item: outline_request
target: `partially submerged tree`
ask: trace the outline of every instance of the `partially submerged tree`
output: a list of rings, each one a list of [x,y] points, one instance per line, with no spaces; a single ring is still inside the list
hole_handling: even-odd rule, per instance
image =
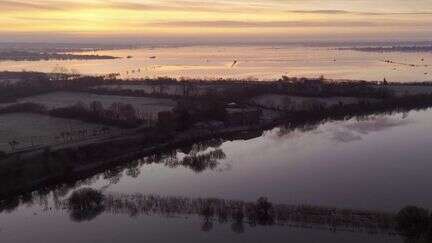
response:
[[[428,231],[429,227],[429,214],[428,210],[414,206],[407,206],[399,211],[399,212],[396,216],[397,230],[402,234],[408,237],[413,237],[417,238],[424,234]]]
[[[95,218],[103,212],[105,208],[103,203],[104,201],[104,195],[100,192],[96,190],[89,188],[84,188],[76,191],[69,197],[68,202],[68,206],[71,211],[71,218],[75,221],[79,222],[84,221],[89,221]]]
[[[0,151],[0,159],[6,158],[7,156],[6,152]]]
[[[16,148],[19,144],[19,142],[15,140],[11,141],[10,140],[9,144],[11,148],[11,151],[14,152],[15,152]]]

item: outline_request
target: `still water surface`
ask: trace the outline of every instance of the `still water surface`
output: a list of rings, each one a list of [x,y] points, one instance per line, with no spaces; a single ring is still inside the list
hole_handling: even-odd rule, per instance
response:
[[[371,209],[394,212],[409,204],[428,207],[432,204],[432,196],[429,192],[432,150],[432,110],[386,115],[382,114],[343,121],[335,121],[294,129],[274,128],[256,139],[214,142],[194,146],[188,149],[177,150],[167,155],[140,159],[125,169],[108,171],[85,182],[85,186],[101,189],[106,193],[138,194],[152,194],[187,197],[207,197],[253,201],[262,196],[268,197],[271,202],[291,204],[308,204],[346,208]],[[0,242],[144,242],[269,242],[324,242],[403,242],[398,237],[386,235],[371,235],[364,233],[333,233],[327,230],[304,229],[276,226],[245,227],[244,232],[240,234],[233,232],[229,224],[215,224],[211,231],[202,231],[202,223],[199,217],[165,217],[156,215],[129,217],[130,215],[103,213],[91,221],[74,222],[66,211],[50,209],[53,203],[51,196],[47,199],[35,200],[33,204],[23,205],[8,213],[0,213]],[[206,166],[175,166],[190,156],[204,156],[212,154],[202,161]]]
[[[402,81],[407,82],[432,80],[432,53],[406,53],[396,52],[392,53],[364,52],[345,50],[337,50],[337,46],[333,47],[310,47],[294,45],[273,45],[253,46],[204,46],[166,47],[90,52],[86,54],[110,55],[123,58],[111,60],[79,60],[57,61],[28,61],[16,62],[12,61],[0,62],[0,70],[18,71],[25,70],[51,72],[56,67],[63,67],[77,71],[84,74],[97,74],[120,73],[122,78],[137,78],[167,76],[171,77],[208,78],[236,78],[243,79],[247,78],[265,80],[279,79],[283,75],[302,77],[316,77],[323,75],[328,78],[379,81],[385,79],[397,82]],[[385,63],[384,59],[406,64],[423,65],[418,67],[413,67],[405,65]]]

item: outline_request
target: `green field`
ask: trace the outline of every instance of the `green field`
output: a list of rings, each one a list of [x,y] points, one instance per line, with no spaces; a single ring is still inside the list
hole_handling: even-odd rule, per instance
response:
[[[116,102],[127,104],[131,104],[137,111],[157,114],[158,112],[171,110],[176,104],[175,100],[159,98],[139,97],[133,97],[110,95],[101,95],[82,92],[54,92],[46,94],[19,99],[17,103],[22,103],[29,102],[41,104],[50,109],[67,107],[76,104],[78,101],[88,105],[93,101],[97,101],[101,102],[105,109],[111,105]],[[11,103],[7,104],[3,104],[2,106],[11,105]]]
[[[0,115],[0,151],[10,152],[12,149],[8,142],[15,141],[19,143],[16,147],[16,150],[20,150],[28,148],[32,146],[41,146],[55,144],[59,144],[79,141],[94,136],[101,136],[101,129],[106,126],[67,119],[55,118],[48,116],[36,114],[22,113],[13,113],[9,114]],[[110,127],[110,132],[119,131],[116,128]],[[87,129],[87,135],[82,133]]]

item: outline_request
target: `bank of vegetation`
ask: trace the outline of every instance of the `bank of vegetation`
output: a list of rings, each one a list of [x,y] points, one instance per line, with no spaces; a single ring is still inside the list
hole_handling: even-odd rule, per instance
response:
[[[0,61],[39,61],[46,60],[44,61],[51,60],[101,60],[116,59],[120,57],[109,56],[107,55],[96,55],[74,54],[67,53],[49,52],[43,52],[15,50],[0,50]]]

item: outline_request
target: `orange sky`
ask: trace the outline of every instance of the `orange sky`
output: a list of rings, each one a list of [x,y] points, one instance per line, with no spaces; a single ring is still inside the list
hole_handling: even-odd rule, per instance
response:
[[[142,37],[157,38],[208,38],[245,39],[249,38],[280,39],[336,39],[340,38],[425,39],[432,37],[432,0],[320,0],[213,0],[129,0],[125,1],[107,0],[36,0],[29,1],[18,0],[0,0],[0,40],[20,36],[32,37],[30,36],[72,36],[86,38],[138,38]]]

